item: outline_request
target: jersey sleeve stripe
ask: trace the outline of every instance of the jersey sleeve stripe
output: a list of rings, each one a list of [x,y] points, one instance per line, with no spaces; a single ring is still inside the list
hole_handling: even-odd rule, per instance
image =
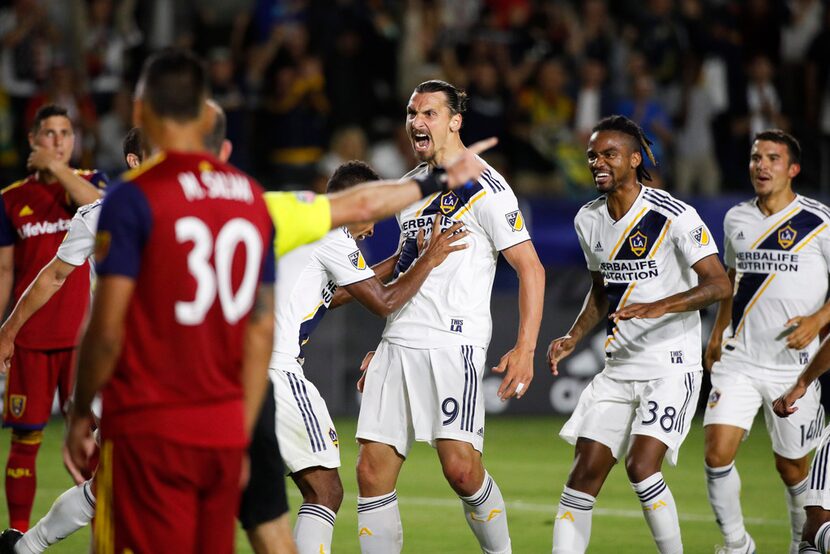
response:
[[[774,231],[786,220],[792,216],[800,210],[800,208],[795,208],[790,211],[781,218],[759,237],[750,247],[750,249],[754,249],[766,238]]]
[[[687,206],[683,203],[674,198],[669,194],[663,191],[656,189],[647,189],[646,192],[650,193],[661,199],[665,202],[674,207],[682,212],[685,211]]]
[[[639,222],[641,218],[648,209],[648,207],[643,207],[637,215],[633,218],[631,222],[623,232],[620,237],[617,243],[611,253],[611,258],[615,258],[616,254],[626,238],[628,237],[629,233],[635,224]]]
[[[504,186],[499,183],[498,180],[493,177],[489,169],[482,173],[482,177],[490,186],[494,193],[496,193],[504,190]]]
[[[657,196],[650,194],[648,190],[644,196],[647,199],[654,204],[665,209],[674,215],[679,216],[686,209],[680,208],[664,200]]]

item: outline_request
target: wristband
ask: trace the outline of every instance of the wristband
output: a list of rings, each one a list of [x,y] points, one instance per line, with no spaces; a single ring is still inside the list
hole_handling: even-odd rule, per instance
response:
[[[448,191],[448,177],[445,170],[440,167],[436,167],[426,175],[417,177],[414,179],[420,190],[422,197],[426,197],[436,193]]]

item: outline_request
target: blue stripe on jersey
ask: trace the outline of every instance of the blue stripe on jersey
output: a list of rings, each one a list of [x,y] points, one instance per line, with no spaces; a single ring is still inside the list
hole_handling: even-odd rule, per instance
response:
[[[660,197],[654,194],[648,189],[644,195],[644,197],[652,203],[666,210],[678,217],[686,208],[679,204]]]
[[[781,250],[789,250],[796,244],[808,236],[814,230],[823,224],[823,220],[817,215],[811,212],[805,210],[801,210],[790,219],[785,222],[769,235],[756,249]]]
[[[608,315],[610,315],[618,309],[621,299],[629,285],[629,283],[606,283],[605,288],[606,294],[609,302]],[[618,325],[612,319],[607,319],[606,331],[608,336],[612,336],[614,328]]]
[[[417,258],[418,256],[418,247],[416,238],[409,238],[404,241],[404,243],[393,273],[393,280],[397,278],[402,273],[408,270]]]
[[[311,335],[327,313],[327,306],[321,304],[313,316],[313,317],[301,323],[298,336],[299,352],[298,358],[305,358],[304,346],[309,340]]]
[[[654,247],[667,221],[666,216],[654,210],[649,210],[631,231],[623,243],[615,258],[619,260],[628,260],[645,258],[651,251]],[[644,249],[640,254],[635,254],[632,248],[632,243],[639,237],[635,237],[638,233],[646,238]]]
[[[738,281],[737,290],[734,296],[732,304],[732,328],[734,337],[747,306],[769,276],[769,274],[759,273],[742,273]]]
[[[504,186],[493,176],[490,169],[488,169],[482,173],[481,177],[489,186],[494,193],[497,193],[504,190]]]

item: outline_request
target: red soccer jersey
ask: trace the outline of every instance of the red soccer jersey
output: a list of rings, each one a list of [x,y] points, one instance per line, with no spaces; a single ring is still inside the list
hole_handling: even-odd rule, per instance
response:
[[[244,446],[241,374],[244,329],[260,280],[267,286],[274,282],[273,226],[258,185],[244,173],[205,154],[165,152],[124,176],[124,181],[113,186],[104,199],[98,228],[97,269],[100,276],[121,275],[136,280],[126,317],[124,341],[114,374],[103,390],[102,432],[104,437],[152,435],[195,446]]]
[[[14,279],[13,296],[18,299],[42,269],[54,256],[67,231],[77,206],[71,203],[65,190],[59,183],[46,184],[36,180],[34,176],[30,176],[3,189],[0,195],[0,246],[14,246]],[[43,350],[73,347],[77,344],[80,326],[84,318],[89,302],[89,265],[85,263],[70,275],[63,286],[42,309],[35,313],[21,329],[16,338],[16,343],[27,348]],[[77,171],[77,173],[98,187],[106,185],[106,178],[102,173],[94,171]]]

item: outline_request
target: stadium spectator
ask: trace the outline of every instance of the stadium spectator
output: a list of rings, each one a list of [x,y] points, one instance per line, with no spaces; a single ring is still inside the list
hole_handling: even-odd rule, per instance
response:
[[[124,165],[124,154],[121,143],[132,126],[132,102],[131,93],[123,87],[115,95],[111,104],[111,109],[100,118],[98,126],[98,146],[96,160],[96,166],[108,174],[115,175],[122,173]]]
[[[14,355],[10,363],[6,384],[3,426],[12,428],[11,442],[6,469],[5,491],[11,527],[24,531],[28,528],[36,484],[35,461],[57,388],[62,402],[68,400],[73,381],[76,347],[81,324],[84,319],[89,298],[89,271],[74,273],[51,303],[23,326],[14,339]],[[62,240],[77,206],[90,203],[100,197],[100,190],[106,183],[106,177],[98,172],[73,170],[68,166],[75,138],[67,110],[56,105],[46,105],[36,112],[29,139],[32,150],[28,163],[33,172],[30,176],[3,189],[0,216],[0,304],[4,311],[11,297],[20,298],[43,266],[50,261]]]

